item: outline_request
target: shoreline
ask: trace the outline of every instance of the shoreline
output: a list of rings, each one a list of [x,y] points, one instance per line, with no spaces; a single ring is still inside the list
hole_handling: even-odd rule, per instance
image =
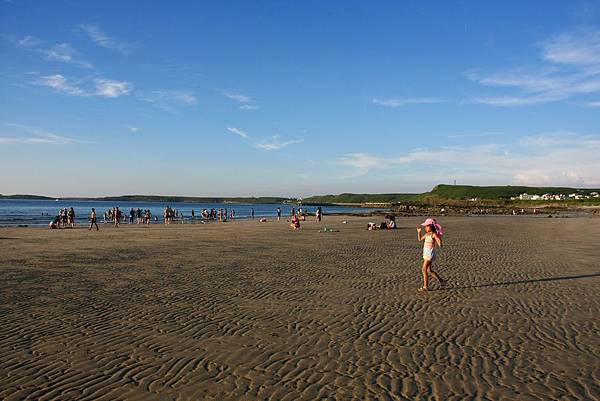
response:
[[[403,214],[386,211],[376,211],[374,212],[337,212],[325,213],[321,224],[327,224],[327,217],[334,218],[335,223],[340,222],[344,219],[359,218],[371,218],[379,222],[384,220],[386,215],[395,215],[397,224],[401,227],[402,219],[423,218],[431,217],[441,220],[449,218],[462,218],[466,219],[479,218],[544,219],[550,218],[565,219],[587,219],[600,217],[600,213],[589,212],[585,213],[576,213],[565,211],[550,213],[546,212],[535,214],[518,214],[514,215],[510,213],[502,214],[475,213],[467,214],[457,214],[421,213]],[[224,227],[235,225],[239,223],[248,224],[254,222],[261,224],[269,224],[274,223],[281,224],[290,222],[290,216],[283,216],[278,223],[276,216],[257,216],[253,219],[249,217],[241,217],[223,222],[212,220],[207,221],[186,219],[183,224],[179,219],[167,225],[161,220],[150,224],[120,223],[119,228],[129,229],[134,228],[185,227],[220,226]],[[89,222],[78,222],[75,227],[68,227],[53,229],[49,229],[47,224],[24,224],[0,225],[0,229],[43,229],[53,231],[88,229]],[[99,228],[114,229],[114,222],[98,222]],[[314,222],[314,215],[310,215],[306,221],[301,221],[301,225]],[[260,222],[260,218],[266,218],[267,222]]]

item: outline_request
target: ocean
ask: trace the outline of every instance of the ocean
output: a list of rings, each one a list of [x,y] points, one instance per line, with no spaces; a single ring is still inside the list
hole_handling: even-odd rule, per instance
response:
[[[16,226],[20,225],[35,226],[47,225],[58,213],[60,209],[73,207],[75,211],[77,224],[87,224],[91,208],[95,208],[99,223],[103,221],[104,212],[114,207],[118,207],[128,221],[131,208],[150,209],[152,216],[152,224],[156,215],[162,223],[163,210],[168,205],[182,213],[186,221],[191,220],[191,210],[195,211],[196,219],[199,219],[200,212],[203,208],[210,209],[228,208],[228,212],[235,210],[236,218],[250,218],[252,208],[254,208],[256,218],[265,217],[273,217],[277,215],[277,207],[281,208],[283,217],[289,216],[292,207],[299,208],[295,205],[281,204],[230,204],[220,203],[146,202],[124,201],[98,201],[76,200],[24,200],[0,199],[0,226]],[[321,206],[324,213],[354,212],[359,211],[363,212],[377,210],[373,209],[332,206]],[[318,206],[303,206],[303,210],[308,210],[312,215]]]

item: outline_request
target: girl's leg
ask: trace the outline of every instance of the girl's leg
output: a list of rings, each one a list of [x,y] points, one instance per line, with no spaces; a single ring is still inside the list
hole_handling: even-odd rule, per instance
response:
[[[442,286],[445,285],[446,281],[436,272],[433,269],[432,271],[432,266],[431,261],[428,268],[428,273],[432,275]]]
[[[423,278],[423,289],[428,289],[428,274],[430,263],[430,261],[425,260],[424,259],[422,268]]]

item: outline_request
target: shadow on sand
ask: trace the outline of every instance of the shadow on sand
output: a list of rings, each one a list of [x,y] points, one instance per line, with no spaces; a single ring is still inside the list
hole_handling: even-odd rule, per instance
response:
[[[600,276],[600,272],[596,272],[596,273],[580,275],[555,277],[535,279],[523,280],[500,282],[477,285],[456,287],[449,286],[446,290],[459,290],[481,288],[497,287],[504,286],[522,284],[538,283],[568,280],[572,280],[576,279],[598,277]]]

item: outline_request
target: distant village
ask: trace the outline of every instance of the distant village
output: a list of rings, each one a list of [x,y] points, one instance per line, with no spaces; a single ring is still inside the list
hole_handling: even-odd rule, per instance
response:
[[[600,194],[597,192],[592,192],[588,194],[571,193],[567,195],[563,194],[552,194],[534,195],[530,195],[526,193],[521,194],[510,198],[512,200],[530,200],[534,201],[539,200],[556,200],[560,201],[569,200],[579,200],[595,198],[599,198]]]

